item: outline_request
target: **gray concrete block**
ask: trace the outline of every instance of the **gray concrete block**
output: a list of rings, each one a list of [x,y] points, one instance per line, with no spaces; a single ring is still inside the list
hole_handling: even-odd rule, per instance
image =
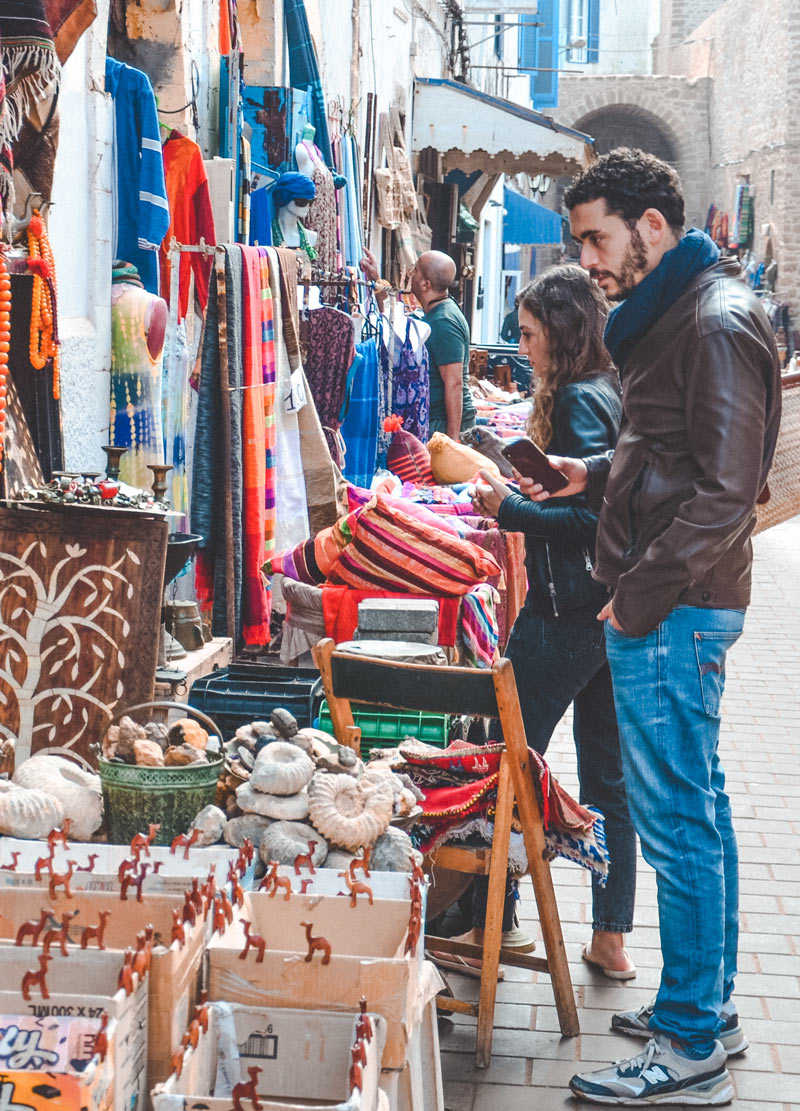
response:
[[[353,640],[369,640],[392,641],[398,639],[398,631],[394,629],[362,629],[359,625],[354,634]],[[428,632],[403,629],[401,634],[404,641],[434,645],[438,643],[438,629]]]
[[[361,630],[390,631],[404,634],[409,631],[418,632],[431,632],[438,628],[439,603],[431,599],[378,598],[363,600],[358,607],[358,625]]]

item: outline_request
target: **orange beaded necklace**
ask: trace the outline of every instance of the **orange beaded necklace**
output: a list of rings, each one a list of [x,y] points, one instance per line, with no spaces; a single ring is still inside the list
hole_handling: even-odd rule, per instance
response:
[[[44,224],[38,209],[34,209],[27,231],[29,261],[28,268],[33,275],[30,343],[29,352],[31,365],[37,369],[43,369],[50,358],[53,363],[53,395],[56,400],[60,397],[60,347],[56,330],[56,279],[54,257]]]

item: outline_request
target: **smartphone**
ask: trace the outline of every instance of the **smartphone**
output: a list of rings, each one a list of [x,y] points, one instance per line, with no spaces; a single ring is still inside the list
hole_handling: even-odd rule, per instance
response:
[[[568,486],[568,480],[565,475],[550,464],[545,453],[529,438],[522,438],[505,445],[500,452],[522,476],[531,478],[551,494]]]

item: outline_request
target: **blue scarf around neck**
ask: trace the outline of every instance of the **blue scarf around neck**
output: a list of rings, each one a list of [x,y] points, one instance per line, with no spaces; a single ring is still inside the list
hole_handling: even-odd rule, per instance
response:
[[[643,278],[627,298],[609,313],[604,333],[604,343],[620,373],[627,359],[638,342],[672,306],[693,278],[718,261],[721,252],[708,235],[693,227],[681,239],[675,247],[665,253],[657,267]]]

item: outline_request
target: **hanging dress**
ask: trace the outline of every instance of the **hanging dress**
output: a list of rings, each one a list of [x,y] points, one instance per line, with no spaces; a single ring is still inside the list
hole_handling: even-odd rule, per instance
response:
[[[338,257],[336,192],[331,171],[320,161],[314,158],[312,179],[316,188],[316,195],[310,206],[304,223],[306,228],[315,230],[318,236],[315,248],[317,253],[317,265],[325,271],[336,271]]]
[[[123,482],[147,490],[151,489],[153,478],[147,464],[164,464],[164,446],[162,422],[162,374],[163,348],[156,359],[152,357],[147,346],[147,318],[156,297],[136,285],[125,285],[112,304],[111,417],[111,443],[129,448],[120,462],[120,477]]]

